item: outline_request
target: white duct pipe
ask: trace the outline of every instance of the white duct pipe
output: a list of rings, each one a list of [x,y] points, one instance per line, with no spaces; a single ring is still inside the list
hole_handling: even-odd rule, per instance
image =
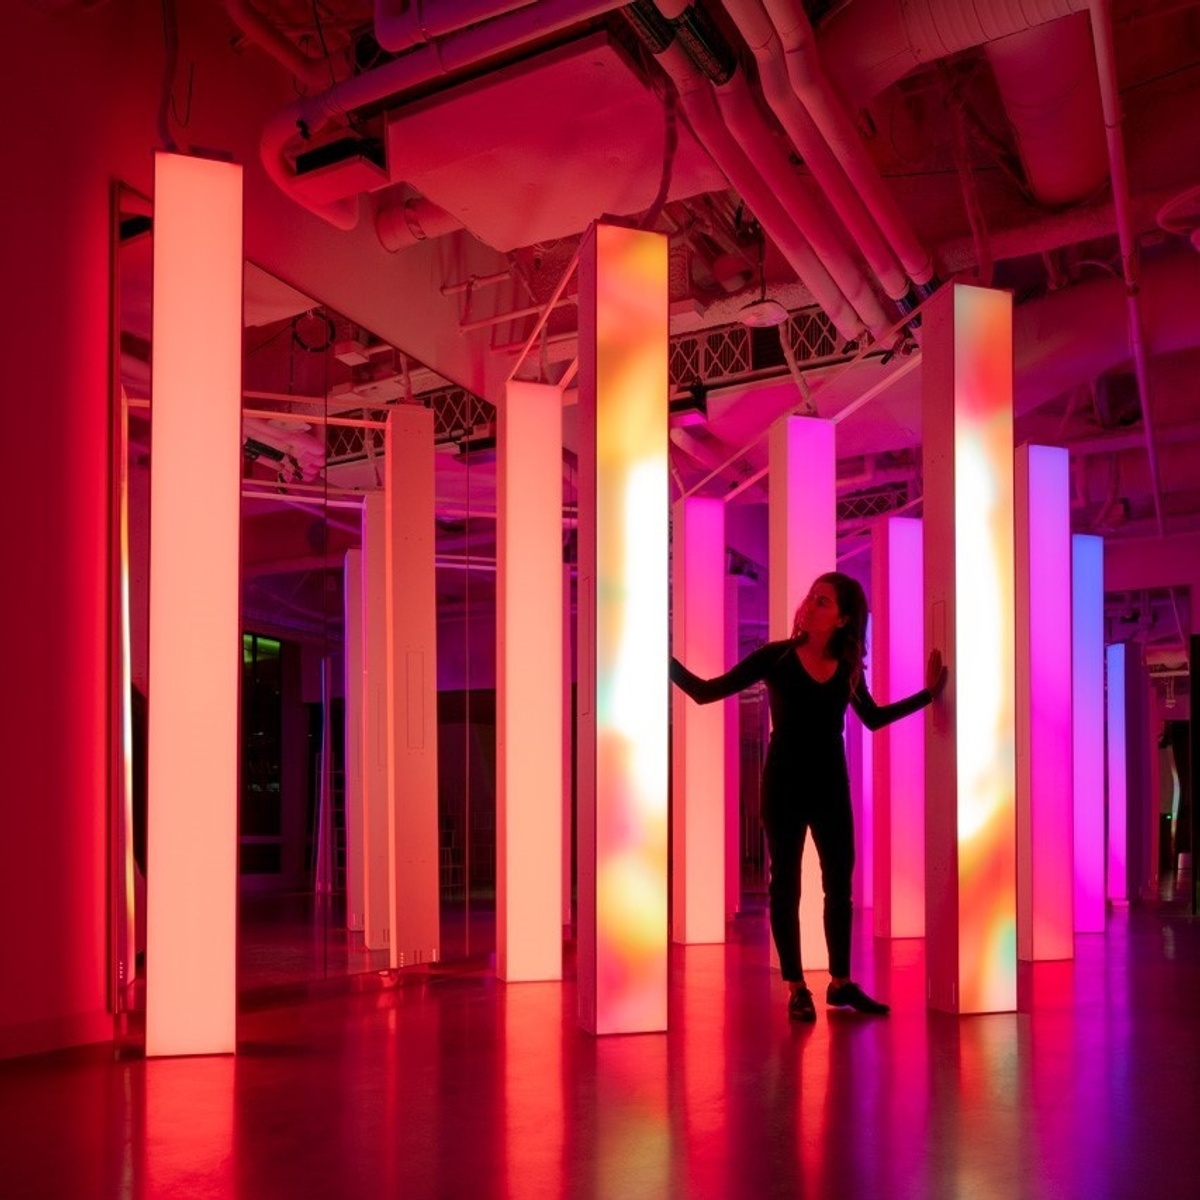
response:
[[[887,295],[898,301],[907,294],[909,283],[889,245],[808,112],[791,87],[784,62],[782,45],[761,0],[723,0],[725,7],[754,56],[764,97],[798,152],[852,236]]]
[[[920,242],[881,178],[854,124],[834,91],[819,59],[812,28],[800,0],[764,0],[782,44],[790,82],[854,185],[912,281],[921,286],[933,279],[934,265],[930,253]]]
[[[374,26],[376,39],[381,47],[392,52],[401,52],[468,27],[529,6],[534,0],[375,0]]]
[[[261,48],[282,65],[306,88],[319,89],[328,86],[330,82],[329,66],[323,59],[307,57],[299,47],[262,16],[249,0],[225,0],[226,12],[247,41]]]
[[[727,83],[714,88],[720,108],[732,132],[768,187],[780,201],[846,298],[877,341],[885,339],[891,324],[862,270],[853,260],[822,210],[807,192],[781,147],[775,140],[751,94],[743,74],[738,70]]]
[[[268,121],[260,140],[260,156],[268,176],[295,202],[336,227],[347,230],[355,227],[360,216],[357,195],[325,203],[315,201],[296,190],[288,149],[298,134],[310,138],[332,121],[368,105],[376,105],[402,95],[406,91],[520,47],[540,37],[603,14],[618,6],[615,0],[543,0],[489,22],[463,30],[437,43],[428,43],[376,69],[341,82],[316,95],[299,99]]]
[[[1147,336],[1139,297],[1138,260],[1133,228],[1122,128],[1122,117],[1116,69],[1110,5],[1107,0],[1090,0],[1090,15],[1107,141],[1109,162],[1126,301],[1128,332],[1141,408],[1143,429],[1159,536],[1166,536],[1151,407]]]
[[[851,340],[859,338],[864,325],[771,189],[732,136],[717,108],[711,87],[677,44],[672,44],[657,57],[676,85],[684,114],[695,135],[753,212],[770,238],[782,252],[802,282],[833,322],[843,337]]]
[[[440,237],[463,228],[462,223],[457,217],[422,197],[411,197],[394,204],[380,205],[375,212],[374,219],[377,236],[385,249],[394,252],[407,248],[431,237]]]

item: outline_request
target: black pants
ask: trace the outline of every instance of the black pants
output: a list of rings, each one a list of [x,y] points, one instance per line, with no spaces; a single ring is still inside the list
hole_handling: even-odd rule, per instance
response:
[[[827,772],[809,773],[808,779],[778,762],[772,764],[769,757],[764,779],[763,822],[770,858],[769,907],[771,931],[779,957],[782,978],[788,982],[804,979],[800,948],[799,905],[801,890],[801,860],[807,833],[811,832],[820,863],[824,896],[824,929],[832,977],[849,977],[852,918],[852,877],[855,857],[852,813],[844,759]]]

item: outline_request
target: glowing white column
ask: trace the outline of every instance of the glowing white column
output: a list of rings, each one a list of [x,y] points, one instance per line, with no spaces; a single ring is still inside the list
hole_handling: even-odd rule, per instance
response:
[[[667,241],[662,235],[597,224],[587,233],[580,251],[578,698],[578,906],[577,970],[581,1025],[596,1034],[665,1030],[667,1021],[668,555],[667,392],[668,308]]]
[[[1011,296],[999,291],[953,284],[942,289],[924,310],[922,375],[924,448],[924,572],[927,609],[926,646],[942,650],[950,672],[948,685],[926,724],[926,954],[929,1004],[937,1010],[964,1013],[1011,1011],[1016,1007],[1016,937],[1014,703],[1012,353]]]
[[[1074,913],[1071,631],[1071,542],[1068,450],[1057,447],[1022,445],[1015,453],[1015,509],[1016,744],[1018,883],[1018,958],[1028,961],[1066,959],[1074,955]]]
[[[148,791],[147,955],[146,1053],[151,1056],[234,1052],[235,998],[240,642],[239,615],[242,304],[242,167],[160,152],[155,159],[154,303],[152,341],[154,456],[151,486]]]
[[[405,405],[392,408],[387,422],[385,467],[389,742],[391,967],[438,960],[440,939],[439,906],[438,813],[433,411],[420,406]]]
[[[672,689],[672,939],[681,943],[723,942],[725,933],[725,889],[714,884],[725,877],[725,702],[697,706],[678,689]],[[725,671],[725,501],[697,497],[678,500],[673,507],[673,654],[701,677],[713,677]]]
[[[343,579],[344,643],[344,800],[346,847],[346,929],[360,932],[364,925],[364,816],[363,793],[363,706],[364,695],[362,563],[362,549],[350,549],[344,556]]]
[[[1103,538],[1076,534],[1072,538],[1072,627],[1074,850],[1074,926],[1077,933],[1102,933],[1105,927],[1106,905],[1105,891],[1104,728],[1104,629]]]
[[[1128,788],[1126,686],[1127,674],[1127,646],[1123,643],[1114,643],[1106,649],[1107,680],[1107,899],[1125,902],[1128,898],[1128,872],[1127,827],[1129,802]]]
[[[911,718],[893,724],[873,734],[874,783],[874,933],[880,937],[896,938],[923,937],[925,925],[925,721]],[[872,691],[880,700],[889,701],[914,693],[924,686],[923,532],[920,519],[893,517],[880,520],[872,531]]]
[[[794,613],[818,575],[836,568],[836,467],[834,425],[826,420],[787,416],[773,425],[769,434],[769,630],[772,640],[790,637]],[[803,968],[824,971],[828,966],[828,952],[823,933],[823,891],[818,857],[810,836],[803,853],[800,912]]]
[[[562,758],[548,751],[548,736],[562,728],[562,394],[557,387],[510,380],[499,412],[497,478],[497,808],[497,975],[508,982],[559,979],[562,974],[562,874],[551,867],[562,859]]]
[[[391,726],[389,712],[387,622],[387,569],[386,498],[380,491],[365,496],[362,515],[363,693],[364,893],[364,945],[371,950],[386,950],[390,943],[390,866],[391,858],[388,759]]]

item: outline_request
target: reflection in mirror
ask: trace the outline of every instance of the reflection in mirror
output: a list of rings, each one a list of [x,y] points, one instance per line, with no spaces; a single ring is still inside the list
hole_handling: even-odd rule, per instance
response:
[[[388,967],[387,942],[368,938],[363,919],[361,777],[362,719],[349,743],[347,692],[363,674],[346,655],[347,556],[362,552],[364,500],[383,489],[384,422],[395,404],[421,404],[435,411],[436,456],[441,959],[486,954],[494,949],[495,577],[494,413],[490,406],[301,292],[248,263],[245,273],[245,323],[242,532],[242,760],[239,803],[238,988],[242,995]],[[115,671],[113,753],[113,974],[117,1008],[141,1008],[145,971],[145,834],[144,737],[148,672],[149,488],[151,461],[151,205],[122,187],[116,194],[114,306],[118,370],[114,388],[113,627]]]

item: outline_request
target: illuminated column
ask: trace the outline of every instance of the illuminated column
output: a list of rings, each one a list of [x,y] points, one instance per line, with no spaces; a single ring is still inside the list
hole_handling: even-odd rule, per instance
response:
[[[786,417],[774,423],[769,433],[769,635],[773,640],[790,637],[793,615],[817,576],[836,568],[836,467],[834,426],[830,421],[800,417]],[[823,933],[823,891],[818,858],[810,836],[803,853],[800,912],[803,968],[824,971],[828,966],[828,952]]]
[[[395,968],[438,959],[439,940],[438,818],[433,410],[420,406],[405,405],[392,408],[387,422],[385,487],[386,507],[387,646],[389,731],[388,765],[391,864],[390,877],[390,964]]]
[[[725,889],[714,884],[725,877],[725,702],[699,706],[678,689],[672,689],[672,940],[683,943],[723,942],[725,933]],[[725,671],[725,501],[697,497],[678,500],[673,506],[672,587],[673,654],[697,674],[707,679]]]
[[[151,494],[148,810],[147,945],[146,1050],[147,1055],[230,1053],[235,1050],[235,995],[240,644],[239,614],[242,304],[242,168],[235,165],[162,153],[155,160],[154,304],[152,338],[154,453]]]
[[[924,937],[925,925],[925,721],[919,718],[899,721],[873,734],[874,820],[874,933],[889,938]],[[881,519],[872,530],[872,694],[885,702],[909,695],[924,687],[923,531],[920,519],[893,517]]]
[[[1031,961],[1073,958],[1074,829],[1072,753],[1071,604],[1071,542],[1068,450],[1057,447],[1023,445],[1016,450],[1014,475],[1016,682],[1016,743],[1018,883],[1017,957]]]
[[[362,514],[363,696],[364,914],[364,944],[368,950],[388,949],[390,925],[390,870],[391,852],[389,810],[388,753],[390,730],[388,693],[386,500],[382,491],[365,495]]]
[[[950,670],[949,683],[926,726],[926,953],[929,1004],[937,1010],[964,1013],[1014,1011],[1016,1004],[1016,937],[1014,703],[1012,363],[1011,296],[1000,291],[957,285],[944,287],[926,309],[923,332],[924,550],[927,647],[941,649]]]
[[[721,703],[724,714],[724,774],[725,914],[736,914],[740,909],[741,844],[740,837],[740,702],[736,695]],[[724,634],[724,663],[736,663],[739,649],[739,632],[738,615],[740,602],[738,577],[727,575],[725,579]]]
[[[1074,928],[1077,933],[1103,933],[1105,928],[1104,693],[1103,543],[1102,537],[1076,534],[1072,538],[1072,625],[1074,852]]]
[[[559,979],[562,974],[562,873],[552,867],[562,859],[562,758],[550,751],[562,726],[562,394],[557,387],[510,380],[499,414],[497,476],[497,795],[497,975],[508,982]]]
[[[1107,679],[1107,774],[1108,778],[1107,899],[1122,901],[1127,900],[1127,807],[1126,720],[1125,684],[1126,680],[1126,644],[1114,643],[1106,649]]]
[[[362,931],[364,924],[363,701],[364,697],[362,550],[350,549],[344,556],[343,582],[344,636],[344,756],[345,760],[344,801],[346,844],[346,928],[351,931]]]
[[[661,235],[598,224],[589,229],[580,251],[580,289],[578,681],[578,985],[581,1025],[594,1034],[666,1030],[667,907],[668,611],[667,359],[668,339],[667,240]]]
[[[561,861],[562,865],[561,912],[563,930],[571,929],[574,922],[572,885],[574,854],[574,745],[573,722],[575,652],[573,634],[574,624],[573,613],[574,609],[573,566],[565,562],[562,567],[562,687],[562,721],[561,728],[562,750],[562,770]]]

